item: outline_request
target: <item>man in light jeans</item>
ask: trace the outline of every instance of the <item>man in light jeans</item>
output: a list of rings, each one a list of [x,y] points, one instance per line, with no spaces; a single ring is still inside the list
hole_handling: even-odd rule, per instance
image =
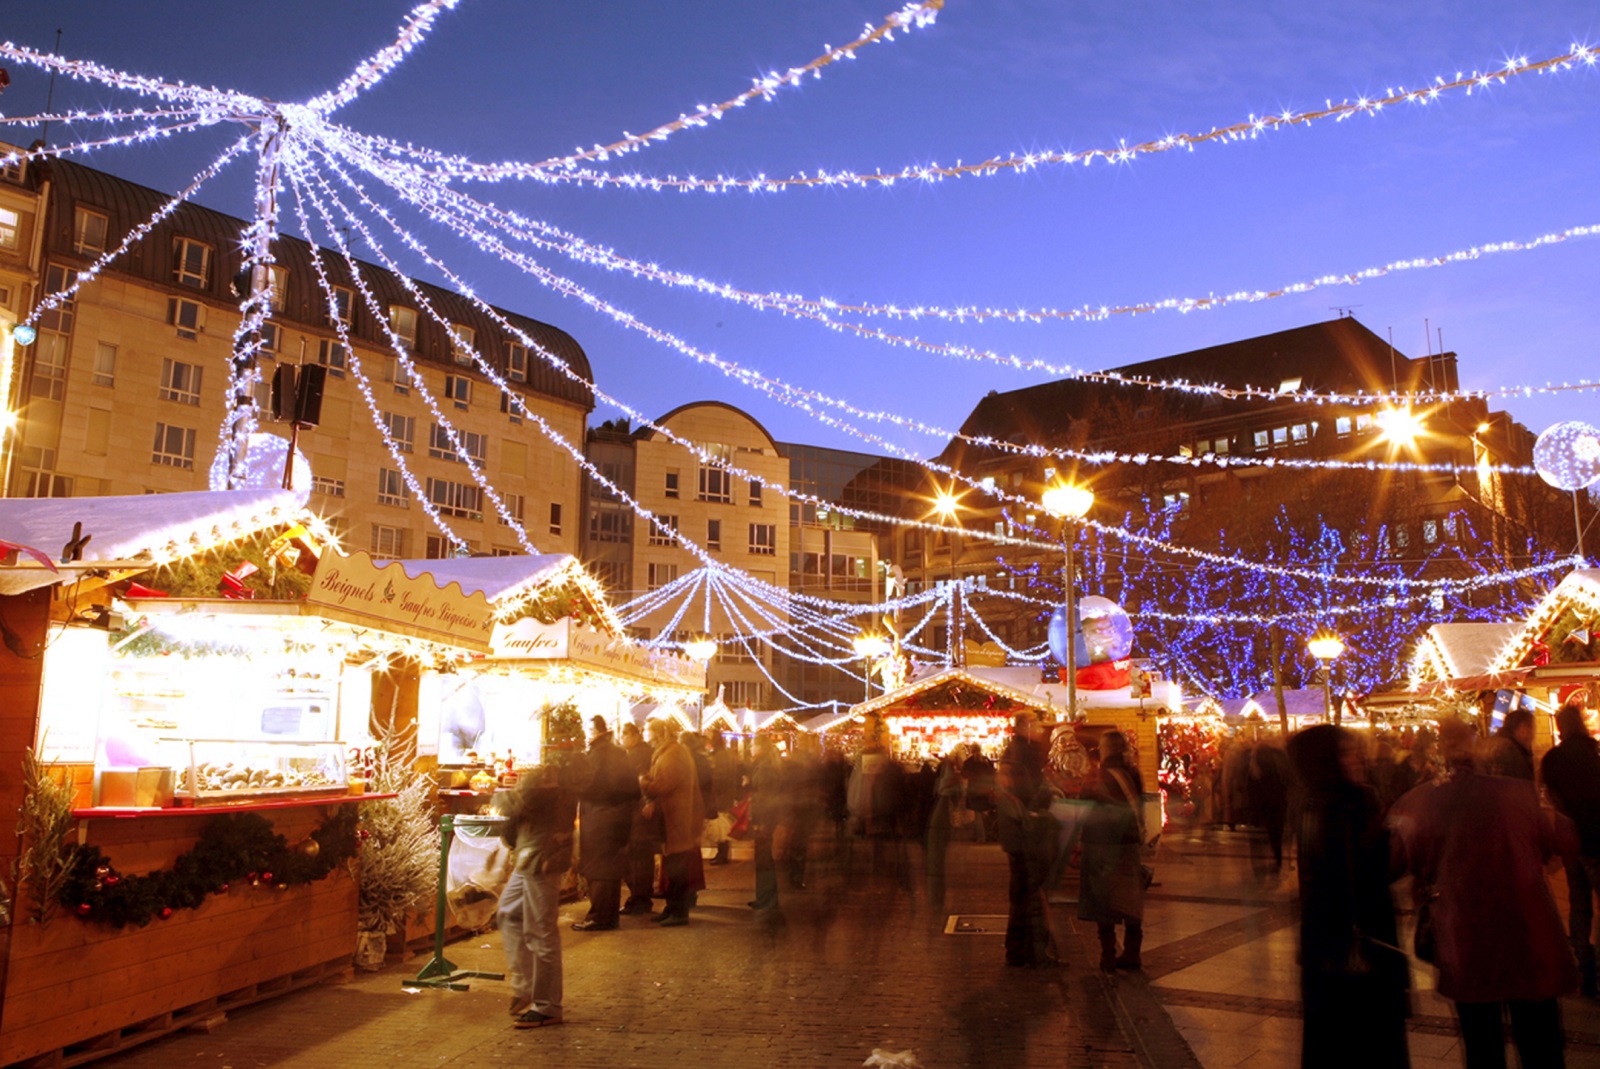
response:
[[[559,1025],[563,1022],[562,999],[563,984],[558,906],[561,881],[572,862],[572,845],[576,806],[572,792],[559,784],[553,768],[527,773],[510,799],[508,820],[502,832],[503,840],[513,847],[513,872],[501,896],[497,917],[503,941],[512,993],[510,1011],[519,1029]]]

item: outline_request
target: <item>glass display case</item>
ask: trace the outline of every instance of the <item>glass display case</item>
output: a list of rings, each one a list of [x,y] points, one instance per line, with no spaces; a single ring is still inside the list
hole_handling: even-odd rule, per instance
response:
[[[345,745],[339,742],[274,740],[164,739],[179,763],[175,794],[178,804],[199,806],[349,793]]]

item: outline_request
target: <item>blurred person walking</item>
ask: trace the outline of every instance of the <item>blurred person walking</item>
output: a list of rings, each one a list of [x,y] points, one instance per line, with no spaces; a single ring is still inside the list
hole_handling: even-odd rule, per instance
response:
[[[692,754],[678,739],[678,728],[672,721],[653,718],[647,725],[647,737],[654,751],[649,772],[639,779],[646,801],[647,818],[659,812],[663,825],[663,865],[665,908],[656,920],[664,927],[687,926],[695,894],[705,886],[701,842],[704,813],[699,774]]]
[[[1541,766],[1543,782],[1554,806],[1575,823],[1579,839],[1578,855],[1566,860],[1569,914],[1568,933],[1580,971],[1580,992],[1588,998],[1598,996],[1594,940],[1595,918],[1594,897],[1600,890],[1600,743],[1590,736],[1585,718],[1583,695],[1577,694],[1567,699],[1555,714],[1559,741],[1544,757]]]
[[[774,851],[776,838],[787,820],[784,772],[775,741],[768,735],[757,734],[754,740],[754,758],[751,768],[751,795],[750,818],[754,842],[755,898],[748,905],[759,912],[776,911],[778,907],[778,874]]]
[[[625,878],[629,895],[620,912],[626,915],[648,915],[652,913],[655,878],[655,859],[661,848],[660,820],[644,816],[642,799],[634,806],[626,859]],[[627,721],[621,729],[621,743],[636,781],[649,772],[653,753],[638,725]]]
[[[579,835],[578,872],[587,879],[590,908],[585,918],[571,925],[577,931],[614,930],[618,925],[621,885],[626,872],[634,816],[641,799],[636,772],[601,716],[592,717],[591,737],[584,785],[579,794]]]
[[[508,818],[501,833],[503,841],[513,850],[513,871],[501,896],[496,914],[507,963],[507,978],[512,990],[510,1010],[516,1028],[523,1029],[562,1024],[563,975],[559,923],[559,893],[562,880],[571,865],[576,802],[570,789],[561,783],[556,768],[546,766],[523,775],[510,800]]]
[[[1054,793],[1044,774],[1046,753],[1038,717],[1029,713],[1017,715],[997,770],[996,811],[999,839],[1009,863],[1009,911],[1004,943],[1006,965],[1020,967],[1044,967],[1061,964],[1049,922],[1045,893],[1046,878],[1053,865],[1059,828],[1048,807]]]
[[[1101,734],[1099,777],[1085,792],[1094,803],[1084,823],[1082,838],[1081,882],[1078,918],[1096,923],[1101,952],[1099,966],[1104,971],[1141,968],[1144,906],[1143,825],[1141,812],[1143,785],[1139,770],[1126,760],[1127,742],[1122,732],[1112,729]],[[1119,924],[1124,928],[1123,950],[1118,954],[1116,929]]]
[[[1449,775],[1445,781],[1402,797],[1390,813],[1407,865],[1430,897],[1438,994],[1455,1001],[1467,1069],[1501,1069],[1506,1065],[1504,1019],[1509,1012],[1512,1037],[1523,1069],[1564,1067],[1564,1038],[1557,999],[1578,987],[1578,970],[1542,868],[1553,855],[1576,853],[1577,834],[1567,817],[1542,811],[1535,793],[1519,780],[1482,774],[1473,768],[1474,731],[1457,720],[1441,724],[1440,742]]]
[[[1405,1020],[1409,1013],[1409,962],[1399,945],[1390,883],[1400,873],[1392,868],[1389,834],[1381,822],[1377,795],[1367,786],[1361,740],[1347,729],[1323,723],[1300,732],[1288,741],[1288,755],[1303,791],[1297,839],[1299,879],[1301,985],[1303,1005],[1302,1065],[1308,1069],[1359,1067],[1366,1069],[1404,1069],[1409,1063]]]

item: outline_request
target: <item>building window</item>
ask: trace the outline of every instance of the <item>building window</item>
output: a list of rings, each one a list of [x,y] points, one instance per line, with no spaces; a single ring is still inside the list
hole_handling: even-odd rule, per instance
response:
[[[1272,445],[1276,448],[1282,447],[1287,444],[1290,430],[1286,427],[1277,427],[1272,429],[1271,434]]]
[[[776,525],[770,524],[749,524],[749,552],[754,555],[776,555]]]
[[[512,343],[509,347],[507,373],[510,381],[519,382],[526,382],[528,371],[528,356],[526,347],[520,344]]]
[[[406,306],[392,304],[389,308],[390,329],[408,353],[415,351],[417,334],[417,310]]]
[[[372,524],[370,552],[373,557],[381,559],[402,559],[405,555],[406,529],[388,525]]]
[[[1291,440],[1296,444],[1303,444],[1309,441],[1311,432],[1311,427],[1306,424],[1294,424],[1289,428]]]
[[[631,537],[631,513],[611,510],[591,514],[589,523],[590,541],[598,543],[627,543]]]
[[[631,581],[631,570],[628,563],[619,561],[594,561],[587,566],[597,582],[614,595],[618,595],[630,591]]]
[[[765,686],[761,681],[747,680],[728,680],[725,684],[724,700],[732,708],[762,708],[766,703],[766,695]]]
[[[178,284],[189,288],[204,289],[208,286],[211,251],[209,245],[184,237],[177,237],[174,244],[174,278]]]
[[[188,470],[193,470],[196,436],[196,430],[157,422],[156,427],[151,463]]]
[[[520,555],[521,551],[520,548],[497,546],[491,546],[490,555],[494,557],[508,557]]]
[[[699,470],[699,500],[717,503],[730,503],[732,499],[732,479],[728,472],[720,468],[702,466]]]
[[[508,519],[520,525],[524,522],[525,497],[521,494],[501,493],[501,500],[504,507],[504,514],[498,517],[498,522],[503,526],[510,526]]]
[[[471,381],[468,377],[460,375],[447,375],[445,379],[445,396],[454,402],[458,408],[465,409],[470,402],[471,390]]]
[[[706,548],[711,551],[720,551],[722,547],[722,525],[720,519],[708,519]]]
[[[73,479],[55,473],[56,450],[27,447],[19,451],[20,478],[17,496],[24,497],[72,497]]]
[[[385,359],[384,380],[392,384],[396,394],[403,395],[409,395],[410,372],[406,370],[397,356],[390,356]]]
[[[749,493],[748,504],[752,507],[762,507],[763,503],[763,487],[760,482],[752,480],[749,484]]]
[[[476,432],[457,430],[455,434],[459,448],[451,441],[449,430],[444,424],[432,423],[430,433],[429,456],[437,459],[464,462],[464,457],[469,456],[480,464],[486,463],[487,453],[487,436]]]
[[[317,476],[313,476],[312,485],[312,492],[321,494],[331,497],[341,498],[345,497],[345,481]]]
[[[660,563],[652,562],[647,565],[648,589],[653,590],[659,589],[677,580],[678,576],[678,565],[673,563]]]
[[[429,478],[427,482],[427,494],[430,501],[443,514],[477,520],[482,520],[482,489],[475,484],[467,484],[449,480]]]
[[[159,395],[162,399],[190,405],[198,405],[200,401],[200,393],[203,370],[200,366],[165,358],[162,367],[162,374]]]
[[[563,508],[561,503],[552,502],[549,507],[549,521],[548,530],[551,535],[560,536],[563,531]]]
[[[677,515],[657,515],[652,517],[648,545],[672,545],[676,543],[676,536],[678,531],[679,519]]]
[[[55,333],[40,333],[32,350],[32,370],[29,386],[30,397],[59,401],[63,399],[67,369],[68,338],[64,335]]]
[[[476,335],[475,329],[471,327],[452,323],[449,328],[452,344],[452,358],[456,364],[470,366],[474,360],[475,339]]]
[[[25,175],[25,159],[19,155],[13,154],[0,160],[0,178],[19,185],[23,183]]]
[[[336,373],[341,374],[348,361],[348,350],[346,346],[338,341],[330,339],[319,339],[318,363],[331,369]]]
[[[502,413],[508,414],[511,423],[520,425],[522,422],[521,407],[513,403],[513,395],[509,392],[501,392],[500,409]]]
[[[75,308],[75,298],[65,298],[56,307],[41,311],[39,319],[40,330],[70,333],[73,327]],[[47,268],[45,288],[48,294],[54,295],[68,290],[75,284],[78,274],[76,270],[52,264]]]
[[[285,310],[287,299],[289,274],[287,268],[276,264],[268,265],[270,285],[269,309],[272,314],[280,314]]]
[[[280,351],[281,341],[281,333],[277,324],[266,320],[261,325],[259,334],[260,338],[260,351],[268,353],[276,353]]]
[[[389,436],[398,452],[409,453],[414,452],[414,439],[415,417],[402,415],[390,412],[381,412],[380,417]]]
[[[98,256],[107,249],[108,217],[104,214],[82,207],[76,207],[74,214],[74,249],[79,255]],[[16,247],[14,242],[5,247]]]
[[[1438,542],[1440,531],[1438,521],[1433,519],[1423,520],[1422,527],[1422,536],[1425,543],[1432,544]]]
[[[677,469],[670,469],[665,473],[664,492],[664,497],[675,499],[680,497],[679,489],[680,473]]]
[[[0,207],[0,248],[13,249],[18,248],[20,241],[20,228],[21,218],[20,213],[12,209]]]
[[[353,291],[348,288],[335,286],[332,290],[330,312],[330,323],[342,323],[348,325],[351,321],[353,298]]]
[[[379,504],[394,507],[409,508],[409,497],[401,471],[381,467],[378,474],[378,492],[377,499]]]
[[[428,534],[426,542],[425,559],[448,559],[456,556],[455,546],[442,534]]]
[[[195,340],[204,327],[204,309],[199,303],[188,299],[170,298],[168,302],[168,323],[175,327],[179,337],[189,340]]]

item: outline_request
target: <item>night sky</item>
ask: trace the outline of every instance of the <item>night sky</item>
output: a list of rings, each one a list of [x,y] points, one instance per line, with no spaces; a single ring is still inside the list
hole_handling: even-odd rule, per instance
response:
[[[1111,306],[1280,285],[1600,222],[1600,70],[1576,69],[1413,106],[1135,161],[879,188],[706,195],[503,184],[472,191],[638,258],[740,287],[900,305]],[[1188,4],[1184,2],[1063,4],[1058,0],[951,0],[932,27],[903,34],[793,89],[623,160],[618,167],[650,174],[786,175],[815,169],[869,171],[1039,151],[1112,147],[1429,82],[1600,42],[1600,9],[1585,1]],[[764,71],[800,65],[885,18],[895,0],[528,3],[524,0],[463,0],[401,68],[340,117],[354,127],[484,159],[537,160],[652,127],[696,106],[733,97]],[[1098,322],[970,327],[883,321],[891,331],[1089,368],[1116,366],[1315,322],[1347,310],[1410,357],[1443,346],[1459,353],[1463,386],[1483,387],[1600,377],[1593,347],[1600,325],[1600,239],[1591,239],[1188,316],[1170,312]],[[129,70],[294,100],[325,90],[392,35],[408,6],[392,1],[259,3],[0,3],[0,36],[48,50],[62,29],[62,53]],[[652,324],[772,377],[953,430],[986,391],[1017,389],[1050,376],[911,352],[546,257],[545,262]],[[654,416],[699,398],[724,400],[751,412],[779,438],[877,451],[876,445],[828,427],[606,320],[437,230],[418,231],[491,301],[563,327],[586,348],[601,388]],[[238,133],[228,125],[152,145],[82,156],[83,162],[161,189],[178,189]],[[1600,419],[1594,392],[1506,400],[1503,406],[1536,431],[1562,418]],[[46,77],[15,64],[0,105],[9,116],[43,109]],[[198,199],[237,216],[250,212],[248,167],[239,167]],[[103,88],[57,79],[56,108],[130,100]],[[919,456],[937,453],[943,438],[873,428]],[[11,127],[3,137],[26,144],[38,129]]]

